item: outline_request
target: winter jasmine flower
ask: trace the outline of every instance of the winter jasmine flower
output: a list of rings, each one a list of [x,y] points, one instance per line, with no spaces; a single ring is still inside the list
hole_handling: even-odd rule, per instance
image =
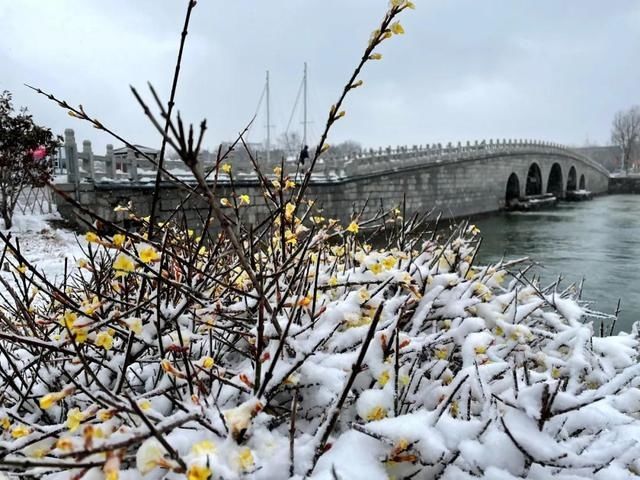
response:
[[[241,448],[236,458],[237,463],[240,470],[246,472],[250,471],[254,466],[254,460],[253,455],[251,451],[248,447],[243,447],[245,448]]]
[[[85,414],[77,408],[72,408],[67,414],[67,419],[65,424],[69,431],[73,432],[77,430],[82,422],[85,418]]]
[[[85,238],[87,242],[92,243],[98,243],[100,240],[98,236],[98,235],[93,232],[90,231],[85,234]]]
[[[189,467],[187,473],[187,480],[208,480],[212,473],[212,472],[208,467],[195,464]]]
[[[113,268],[116,272],[115,277],[123,277],[134,270],[135,268],[134,262],[132,260],[127,254],[121,253],[116,258],[113,264]]]
[[[140,250],[139,255],[140,260],[145,263],[151,263],[156,261],[160,259],[160,256],[154,247],[148,246]]]
[[[345,230],[351,233],[356,234],[359,232],[359,226],[357,222],[353,221],[352,221]]]
[[[121,248],[124,244],[126,239],[125,235],[121,234],[115,234],[113,237],[112,242],[117,248]]]
[[[94,344],[99,347],[103,347],[106,350],[110,350],[113,345],[113,337],[108,331],[102,331],[98,333]]]
[[[21,424],[18,424],[11,429],[11,434],[13,438],[18,439],[23,437],[31,433],[31,429],[25,425]]]

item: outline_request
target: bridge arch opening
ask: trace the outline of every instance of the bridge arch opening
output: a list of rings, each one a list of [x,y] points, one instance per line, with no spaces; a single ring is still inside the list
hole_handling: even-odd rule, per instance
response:
[[[574,166],[572,166],[569,171],[567,183],[567,191],[573,191],[577,189],[577,174],[576,170]]]
[[[586,190],[586,181],[585,176],[583,173],[580,177],[579,185],[579,189],[582,190]]]
[[[551,193],[558,198],[561,198],[563,193],[563,184],[562,171],[561,167],[558,163],[554,163],[550,171],[548,179],[547,188],[547,193]]]
[[[542,194],[542,176],[540,168],[535,162],[529,168],[527,176],[525,192],[526,196],[538,195]]]
[[[512,173],[509,177],[507,182],[505,202],[506,202],[506,207],[508,208],[519,201],[520,195],[520,182],[518,177],[516,173]]]

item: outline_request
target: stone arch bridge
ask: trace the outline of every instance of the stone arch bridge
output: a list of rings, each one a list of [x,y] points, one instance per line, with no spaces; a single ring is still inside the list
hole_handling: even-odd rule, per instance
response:
[[[371,213],[382,205],[389,207],[397,205],[405,199],[408,212],[425,212],[442,213],[443,218],[462,217],[498,211],[505,208],[510,201],[544,193],[552,193],[562,199],[569,190],[586,189],[595,194],[602,194],[608,191],[609,177],[608,171],[591,159],[561,145],[535,141],[504,141],[440,145],[388,148],[368,151],[343,157],[323,156],[320,160],[311,182],[309,194],[323,208],[325,215],[344,219],[367,204],[366,213]],[[131,201],[139,215],[147,215],[150,210],[155,174],[152,169],[142,169],[133,151],[126,155],[126,173],[115,167],[112,146],[107,146],[107,155],[99,156],[92,153],[90,142],[84,141],[82,151],[78,151],[72,131],[68,129],[65,133],[65,153],[68,176],[57,185],[103,217],[116,221],[122,220],[113,208]],[[252,204],[245,211],[249,221],[257,221],[267,212],[256,178],[249,170],[233,164],[235,191],[250,195]],[[184,190],[170,182],[162,182],[160,196],[160,217],[167,217],[185,196]],[[78,222],[80,213],[59,197],[58,210],[69,220]],[[197,199],[187,206],[189,216],[197,223],[205,206]],[[230,195],[228,182],[223,174],[217,182],[221,197]],[[264,165],[265,172],[271,172],[274,165]],[[179,175],[179,165],[174,165],[172,171]],[[185,170],[184,181],[192,181]]]

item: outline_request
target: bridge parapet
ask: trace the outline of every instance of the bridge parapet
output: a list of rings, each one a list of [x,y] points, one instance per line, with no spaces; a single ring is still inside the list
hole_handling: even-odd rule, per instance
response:
[[[595,161],[565,146],[556,143],[529,139],[502,139],[479,140],[444,144],[440,143],[419,145],[371,148],[345,155],[333,155],[330,150],[319,158],[313,180],[323,183],[389,172],[442,163],[464,162],[480,158],[528,153],[545,155],[556,154],[567,156],[585,163],[607,175],[607,171]],[[143,147],[120,149],[117,158],[112,145],[107,145],[105,155],[98,155],[93,152],[91,142],[87,140],[83,141],[81,151],[77,147],[73,130],[66,129],[64,139],[65,164],[67,178],[65,183],[76,184],[83,183],[149,183],[155,179],[156,173],[153,155]],[[167,160],[165,166],[172,174],[186,181],[193,178],[180,162]],[[248,180],[254,176],[249,165],[234,165],[234,171],[237,177]],[[272,165],[264,165],[269,171],[280,162],[276,159]],[[226,177],[221,174],[220,181],[224,182]]]

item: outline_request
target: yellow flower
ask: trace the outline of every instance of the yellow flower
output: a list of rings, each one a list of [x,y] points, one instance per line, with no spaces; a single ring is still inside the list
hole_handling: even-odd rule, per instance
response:
[[[54,392],[43,395],[40,399],[39,404],[41,409],[45,410],[50,408],[60,400],[64,398],[67,395],[63,392]]]
[[[110,410],[106,409],[103,409],[99,411],[98,410],[97,417],[100,421],[105,422],[109,420],[114,416],[114,412]]]
[[[273,170],[275,175],[277,176],[281,176],[282,172],[282,168],[278,166],[275,166]]]
[[[24,275],[26,273],[27,269],[27,267],[23,264],[21,264],[16,268],[19,273]]]
[[[192,446],[192,452],[197,455],[204,455],[214,453],[216,450],[216,446],[212,441],[208,440],[203,440],[196,443]]]
[[[387,412],[385,408],[381,406],[374,406],[366,415],[366,420],[370,421],[374,421],[381,420],[387,417]]]
[[[250,199],[249,195],[243,194],[239,196],[240,200],[240,202],[241,206],[242,204],[249,205],[250,203]]]
[[[139,406],[141,410],[146,411],[150,409],[151,409],[152,405],[150,400],[146,399],[142,399],[138,401],[138,406]]]
[[[293,213],[295,212],[296,206],[292,203],[290,202],[286,204],[285,209],[285,218],[289,221],[293,220],[292,219]]]
[[[290,189],[295,187],[296,185],[295,181],[291,180],[286,180],[285,185],[285,189]]]
[[[76,343],[83,344],[81,343],[87,342],[86,341],[88,337],[88,332],[86,328],[75,328],[71,331],[73,332]]]
[[[73,408],[68,412],[67,416],[66,427],[72,432],[76,431],[79,427],[82,422],[85,418],[84,413],[77,408]]]
[[[361,301],[364,301],[362,302],[369,300],[371,297],[370,293],[366,288],[362,288],[358,291],[358,295]]]
[[[328,286],[334,287],[338,285],[338,281],[336,277],[334,276],[333,276],[327,281]]]
[[[391,32],[392,32],[397,35],[403,34],[405,33],[404,29],[399,22],[395,22],[391,24],[390,27]]]
[[[351,233],[356,234],[359,232],[359,226],[357,222],[353,221],[349,224],[349,225],[346,230],[347,231]]]
[[[140,260],[145,263],[151,263],[156,261],[160,259],[160,256],[154,247],[148,246],[140,250],[139,255]]]
[[[220,202],[222,206],[226,207],[230,207],[231,205],[230,201],[226,198],[221,198]]]
[[[195,464],[190,466],[187,472],[187,480],[208,480],[212,473],[212,472],[208,467]]]
[[[381,273],[383,269],[382,265],[379,263],[375,263],[369,267],[369,270],[375,275],[377,275]]]
[[[121,252],[116,258],[113,264],[113,268],[116,272],[115,277],[122,277],[126,276],[130,272],[131,272],[135,269],[135,265],[132,259],[127,255]]]
[[[485,354],[487,350],[487,347],[483,345],[479,345],[474,348],[474,351],[476,355]]]
[[[228,163],[226,163],[222,165],[221,169],[224,173],[228,174],[230,173],[232,168],[230,164]]]
[[[112,456],[105,464],[103,469],[104,475],[105,480],[119,480],[119,466],[120,462],[118,456]]]
[[[0,420],[0,427],[2,427],[2,429],[7,430],[10,428],[11,422],[9,418],[10,417],[2,417]]]
[[[72,329],[76,320],[77,320],[77,316],[76,313],[72,312],[66,312],[62,317],[61,321],[60,323],[66,327],[70,329]]]
[[[27,435],[31,432],[30,428],[22,424],[21,424],[14,426],[11,430],[11,434],[13,438],[18,439],[23,437]]]
[[[201,361],[201,366],[206,369],[212,369],[215,363],[213,359],[209,356],[206,356],[201,358],[200,363]]]
[[[393,256],[388,256],[390,257],[385,257],[381,262],[385,269],[390,269],[394,267],[396,265],[397,261]]]
[[[448,354],[447,348],[443,346],[439,346],[435,348],[435,355],[437,359],[443,360],[447,358]]]
[[[102,347],[106,350],[110,350],[113,345],[113,337],[109,332],[105,331],[98,332],[95,342],[95,346]]]
[[[254,462],[253,455],[251,451],[248,447],[245,447],[240,450],[237,457],[237,461],[238,465],[241,470],[246,472],[250,470],[254,466]]]
[[[297,238],[296,234],[289,229],[285,229],[285,240],[287,244],[297,245]]]
[[[368,56],[370,57],[367,57],[371,60],[380,60],[382,59],[382,55],[379,53],[374,53]]]
[[[90,231],[85,234],[85,238],[87,242],[92,243],[97,243],[100,241],[98,235],[93,232]]]
[[[126,239],[125,235],[121,234],[115,234],[113,237],[112,242],[117,248],[121,248],[124,244]]]
[[[390,378],[390,375],[388,370],[385,370],[378,378],[377,380],[379,384],[383,387],[387,384]]]
[[[320,224],[324,222],[325,221],[325,217],[321,216],[313,216],[311,219],[314,224]]]
[[[130,330],[135,334],[137,335],[141,335],[142,334],[143,326],[141,318],[133,317],[132,318],[126,319],[125,322]]]
[[[459,405],[457,401],[453,400],[450,405],[449,411],[452,417],[457,418],[459,414]]]

